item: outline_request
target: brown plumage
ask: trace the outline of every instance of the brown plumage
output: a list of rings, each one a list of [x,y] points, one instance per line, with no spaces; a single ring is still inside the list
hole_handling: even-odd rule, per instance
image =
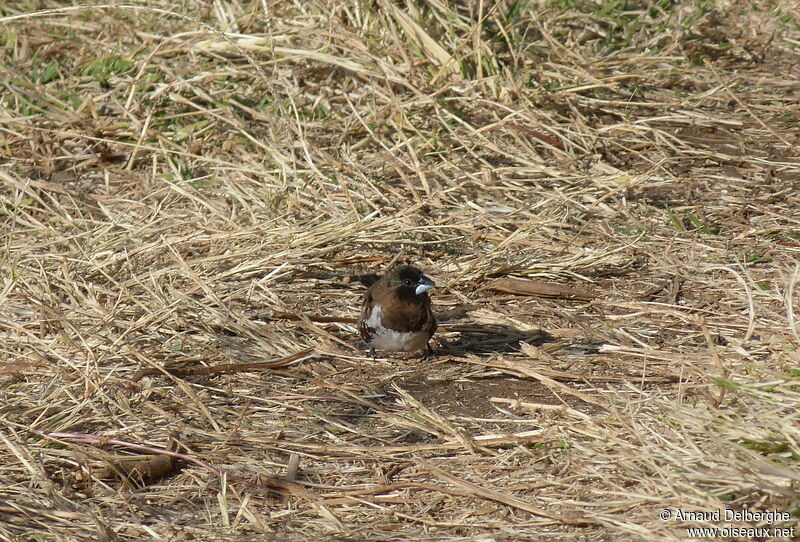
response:
[[[361,337],[369,345],[371,354],[376,349],[391,351],[403,351],[410,352],[425,349],[430,356],[433,352],[429,342],[437,327],[437,323],[427,291],[435,287],[434,283],[417,268],[409,265],[400,265],[390,270],[382,277],[372,283],[364,297],[358,327]]]

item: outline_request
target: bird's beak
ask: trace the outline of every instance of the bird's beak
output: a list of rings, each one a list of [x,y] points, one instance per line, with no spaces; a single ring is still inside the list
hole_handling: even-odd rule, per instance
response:
[[[430,290],[434,288],[435,286],[434,282],[424,275],[421,275],[417,286],[415,290],[415,294],[419,295]]]

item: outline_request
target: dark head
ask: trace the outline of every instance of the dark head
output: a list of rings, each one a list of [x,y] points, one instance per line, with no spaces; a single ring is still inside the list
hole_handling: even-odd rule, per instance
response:
[[[434,282],[424,275],[418,268],[408,265],[400,265],[390,270],[387,275],[388,282],[390,287],[395,288],[399,296],[404,297],[426,295],[427,291],[435,287]]]

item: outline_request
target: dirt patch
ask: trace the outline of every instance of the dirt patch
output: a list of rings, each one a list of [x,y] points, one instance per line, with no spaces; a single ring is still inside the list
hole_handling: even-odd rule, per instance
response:
[[[491,403],[492,398],[512,399],[534,404],[558,405],[562,403],[543,385],[537,382],[514,380],[507,377],[495,377],[478,380],[430,381],[432,379],[414,380],[410,379],[397,381],[396,385],[406,390],[422,403],[444,415],[465,417],[492,418],[501,421],[508,417],[508,403]],[[586,404],[578,400],[573,399],[565,403],[574,408],[584,408]]]

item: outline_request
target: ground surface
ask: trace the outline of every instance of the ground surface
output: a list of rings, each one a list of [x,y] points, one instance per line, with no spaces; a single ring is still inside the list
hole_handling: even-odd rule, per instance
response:
[[[800,529],[800,290],[800,6],[795,2],[455,2],[128,2],[125,6],[88,2],[76,7],[45,0],[0,4],[0,540],[304,540],[682,540],[691,526]],[[400,356],[370,359],[351,328],[363,291],[351,277],[382,270],[396,258],[416,263],[439,284],[432,297],[442,320],[433,361]],[[494,281],[511,277],[571,288],[575,295],[534,296],[502,291]],[[787,513],[788,518],[716,521],[711,514],[727,509]],[[141,446],[174,449],[180,460],[154,460]],[[707,514],[677,521],[678,512]]]

